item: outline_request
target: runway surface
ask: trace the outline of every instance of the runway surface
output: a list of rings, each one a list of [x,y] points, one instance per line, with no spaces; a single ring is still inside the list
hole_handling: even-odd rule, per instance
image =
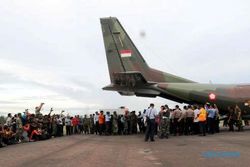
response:
[[[143,142],[143,135],[125,136],[107,136],[85,135],[77,135],[52,139],[44,141],[14,145],[3,148],[0,148],[0,163],[2,167],[15,167],[19,166],[26,167],[38,167],[42,166],[65,167],[78,167],[82,166],[87,167],[94,166],[101,167],[141,167],[164,166],[170,167],[173,166],[212,166],[227,166],[241,166],[239,167],[249,166],[250,154],[250,131],[243,132],[223,132],[219,134],[209,135],[205,137],[195,136],[182,136],[170,137],[170,139],[158,139],[157,137],[155,142]],[[221,154],[211,158],[207,157],[207,152],[209,151],[215,153],[228,152],[232,153],[236,152],[238,156],[228,157],[222,157]]]

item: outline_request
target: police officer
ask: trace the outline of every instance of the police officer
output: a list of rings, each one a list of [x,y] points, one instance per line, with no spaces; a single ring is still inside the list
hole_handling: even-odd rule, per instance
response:
[[[175,137],[178,131],[179,134],[180,129],[180,125],[179,120],[181,116],[181,111],[178,105],[177,104],[173,113],[174,122],[173,125],[173,133]]]
[[[185,130],[186,115],[187,110],[187,106],[184,106],[183,110],[181,111],[181,115],[178,121],[179,125],[179,134],[182,135],[183,135],[183,134]]]
[[[154,142],[156,140],[154,140],[155,124],[155,118],[157,114],[157,112],[155,108],[154,109],[154,104],[150,104],[150,106],[146,111],[145,116],[146,114],[146,124],[147,124],[145,136],[145,141],[146,143],[149,139],[150,137],[150,141]]]
[[[186,117],[185,130],[185,135],[188,135],[193,134],[194,131],[193,126],[194,114],[194,110],[193,110],[191,105],[189,105],[186,113]]]

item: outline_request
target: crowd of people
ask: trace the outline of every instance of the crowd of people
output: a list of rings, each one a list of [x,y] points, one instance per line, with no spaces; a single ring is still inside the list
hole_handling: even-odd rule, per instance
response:
[[[170,137],[169,135],[177,136],[182,135],[200,135],[204,136],[208,133],[211,134],[218,133],[220,130],[219,126],[220,122],[220,118],[219,111],[216,105],[205,104],[205,106],[199,105],[192,105],[184,106],[182,110],[177,104],[174,109],[171,109],[166,105],[161,106],[159,112],[154,108],[154,104],[150,104],[149,108],[142,112],[138,112],[138,114],[134,111],[129,112],[129,110],[125,109],[123,114],[114,113],[100,111],[93,114],[81,116],[77,115],[76,116],[64,115],[64,110],[59,114],[52,114],[54,108],[51,108],[49,114],[44,115],[40,113],[44,103],[34,109],[36,113],[32,114],[26,109],[23,114],[19,113],[13,116],[9,113],[4,124],[0,124],[0,147],[3,147],[7,145],[20,143],[23,142],[30,142],[44,140],[54,137],[60,137],[65,135],[84,134],[109,135],[122,135],[139,134],[137,133],[145,134],[145,141],[149,140],[154,141],[154,136],[157,135],[161,139]],[[234,126],[238,127],[238,131],[242,131],[242,126],[241,111],[239,106],[231,107],[230,108],[228,116],[225,122],[229,125],[229,130],[234,132]]]

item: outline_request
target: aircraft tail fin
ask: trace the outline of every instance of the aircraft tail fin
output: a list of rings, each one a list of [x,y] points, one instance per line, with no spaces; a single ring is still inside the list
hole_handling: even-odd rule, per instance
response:
[[[102,18],[101,21],[102,30],[106,53],[109,69],[111,80],[112,82],[113,80],[113,73],[132,71],[138,71],[142,72],[149,69],[148,65],[147,64],[134,44],[120,23],[117,18],[112,17],[108,17],[110,18]]]
[[[183,83],[183,82],[187,83],[192,81],[185,79],[166,73],[156,70],[150,68],[136,47],[133,42],[124,29],[117,18],[113,17],[109,17],[107,18],[101,18],[100,20],[102,29],[103,37],[105,48],[109,71],[111,83],[115,83],[115,78],[117,73],[136,72],[140,73],[144,77],[147,82],[178,82]]]

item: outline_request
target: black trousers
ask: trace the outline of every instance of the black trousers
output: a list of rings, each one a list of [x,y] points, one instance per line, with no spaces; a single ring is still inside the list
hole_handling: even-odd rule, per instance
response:
[[[105,123],[106,127],[106,135],[111,135],[111,122],[110,121],[106,121]]]
[[[140,119],[137,119],[137,121],[139,128],[140,133],[144,132],[143,131],[143,122],[141,121],[141,117]]]
[[[96,136],[99,132],[99,122],[96,122],[95,125],[95,130]]]
[[[218,133],[220,132],[220,127],[219,126],[220,122],[219,118],[217,118],[214,120],[215,122],[214,121],[215,125],[215,132]]]
[[[71,126],[69,125],[67,125],[66,128],[66,135],[71,135],[71,128],[70,130]]]
[[[178,133],[180,133],[180,122],[178,122],[179,118],[174,118],[173,129],[173,134],[176,135]]]
[[[193,117],[188,117],[186,118],[185,129],[185,135],[193,134],[194,133],[193,126]]]
[[[183,134],[185,131],[185,121],[183,118],[179,123],[178,121],[179,125],[179,134],[182,135],[183,135]]]
[[[152,141],[154,140],[155,128],[155,119],[150,119],[147,123],[146,131],[145,136],[145,141],[148,141],[150,137],[151,142]]]
[[[63,136],[63,125],[57,124],[57,137],[59,137]]]
[[[214,122],[214,118],[212,118],[208,117],[208,129],[210,134],[214,134],[214,129],[215,125]]]
[[[200,133],[199,122],[194,122],[193,124],[194,130],[194,134],[199,134]]]
[[[99,135],[102,135],[103,134],[105,129],[105,125],[103,124],[99,124]]]
[[[172,119],[170,119],[170,130],[169,128],[170,134],[173,134],[174,130],[174,120]]]
[[[200,130],[201,135],[205,136],[206,134],[206,121],[201,121],[199,122]]]
[[[229,131],[234,131],[234,125],[236,121],[232,119],[230,119],[228,124],[229,126]]]

